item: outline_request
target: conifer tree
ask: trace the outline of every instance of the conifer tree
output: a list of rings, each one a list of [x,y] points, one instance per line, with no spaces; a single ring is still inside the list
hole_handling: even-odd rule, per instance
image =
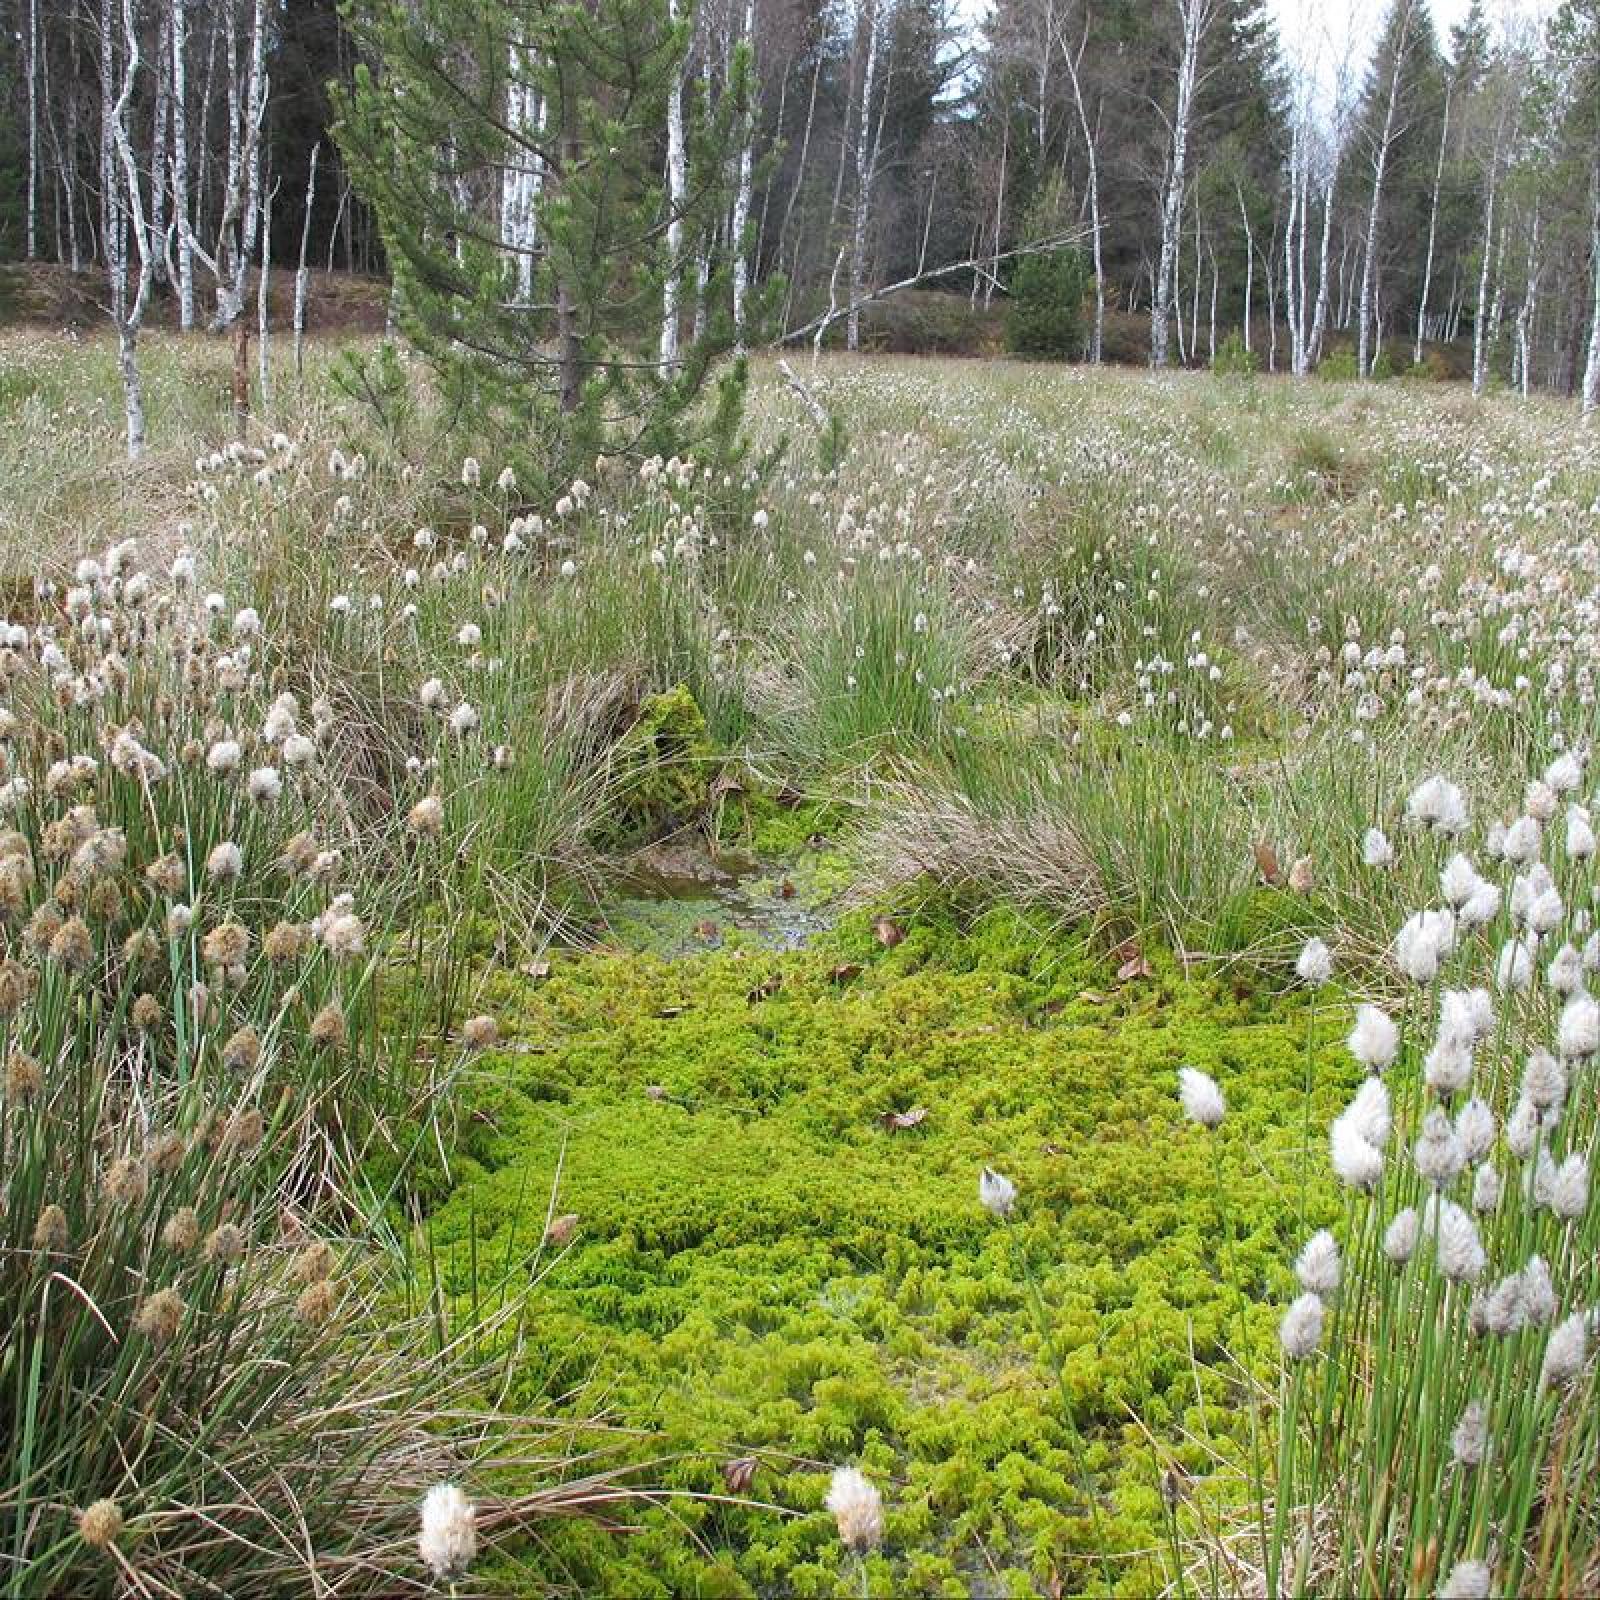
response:
[[[354,179],[378,218],[393,274],[396,320],[437,373],[447,401],[472,412],[477,428],[495,415],[556,463],[572,466],[599,451],[672,450],[686,444],[687,413],[734,334],[726,300],[728,239],[718,236],[749,77],[747,52],[736,52],[726,91],[713,106],[696,99],[683,66],[694,31],[689,7],[648,0],[384,0],[364,10],[357,29],[370,66],[358,68],[337,133]],[[678,303],[668,279],[705,256],[713,262],[707,313],[667,360],[661,354],[662,306]],[[684,88],[687,180],[673,203],[664,149],[669,97]],[[743,384],[742,362],[725,368],[715,424],[731,430]]]

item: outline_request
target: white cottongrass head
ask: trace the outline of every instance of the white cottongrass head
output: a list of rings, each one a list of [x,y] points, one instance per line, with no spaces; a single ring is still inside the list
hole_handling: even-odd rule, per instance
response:
[[[422,1502],[418,1548],[423,1561],[437,1582],[446,1582],[461,1576],[476,1557],[478,1546],[475,1508],[458,1486],[444,1482],[429,1489]]]
[[[1386,869],[1394,864],[1395,852],[1391,843],[1383,831],[1375,826],[1367,830],[1363,840],[1363,861],[1369,868]]]
[[[1534,971],[1534,957],[1532,948],[1524,938],[1517,938],[1506,941],[1501,950],[1497,961],[1495,977],[1496,986],[1503,992],[1523,992],[1529,987]]]
[[[1475,1096],[1462,1106],[1456,1117],[1455,1130],[1468,1162],[1475,1165],[1483,1160],[1492,1149],[1496,1135],[1496,1123],[1492,1110],[1484,1100]]]
[[[1471,1215],[1453,1202],[1446,1201],[1439,1209],[1438,1222],[1437,1255],[1439,1268],[1445,1277],[1455,1282],[1476,1282],[1482,1275],[1487,1263],[1487,1257]]]
[[[1572,1381],[1582,1370],[1587,1360],[1589,1336],[1586,1315],[1580,1312],[1571,1315],[1555,1328],[1549,1336],[1541,1368],[1541,1387],[1562,1387]]]
[[[1385,1159],[1382,1149],[1368,1140],[1363,1134],[1356,1120],[1347,1111],[1334,1120],[1330,1130],[1330,1156],[1334,1170],[1340,1181],[1350,1188],[1367,1191],[1375,1187],[1383,1172]]]
[[[275,767],[265,766],[252,770],[247,781],[247,791],[250,799],[258,805],[271,805],[281,797],[283,784],[281,775]]]
[[[1469,1467],[1481,1465],[1486,1456],[1489,1442],[1486,1409],[1481,1401],[1473,1400],[1464,1407],[1451,1438],[1452,1456],[1457,1464]]]
[[[1474,1063],[1471,1040],[1459,1034],[1442,1031],[1424,1060],[1424,1078],[1428,1087],[1438,1095],[1449,1097],[1466,1088],[1471,1081]]]
[[[217,741],[210,746],[206,756],[206,765],[213,774],[220,776],[228,775],[237,770],[241,763],[243,752],[238,741],[231,739],[223,739]]]
[[[1462,1559],[1455,1564],[1439,1593],[1440,1600],[1489,1600],[1492,1586],[1492,1571],[1486,1562],[1474,1559]]]
[[[1440,889],[1443,900],[1458,911],[1467,905],[1477,890],[1481,881],[1480,876],[1472,862],[1465,854],[1457,852],[1447,862],[1440,875]]]
[[[1568,1085],[1567,1072],[1562,1063],[1545,1050],[1535,1049],[1530,1055],[1525,1068],[1521,1088],[1522,1099],[1537,1112],[1544,1113],[1559,1109],[1564,1102]]]
[[[1408,796],[1405,806],[1405,820],[1413,826],[1424,827],[1443,834],[1452,835],[1462,832],[1467,827],[1468,813],[1465,799],[1460,788],[1438,773],[1422,781]]]
[[[1396,936],[1392,949],[1395,964],[1404,975],[1418,983],[1428,983],[1437,977],[1441,964],[1454,948],[1455,934],[1454,918],[1446,911],[1429,909],[1415,913],[1406,922]]]
[[[1292,1360],[1303,1360],[1313,1353],[1321,1341],[1324,1317],[1324,1304],[1317,1294],[1307,1291],[1296,1298],[1289,1306],[1280,1322],[1279,1333],[1280,1343],[1285,1354]]]
[[[1443,1188],[1460,1173],[1466,1162],[1466,1155],[1461,1142],[1449,1118],[1441,1108],[1435,1106],[1428,1111],[1413,1148],[1413,1159],[1419,1175],[1436,1188]]]
[[[1548,1267],[1542,1257],[1536,1254],[1529,1259],[1521,1274],[1525,1314],[1529,1323],[1538,1326],[1548,1325],[1553,1319],[1558,1306],[1553,1282]]]
[[[1414,1207],[1405,1207],[1392,1219],[1384,1235],[1383,1248],[1386,1256],[1394,1265],[1402,1265],[1410,1260],[1415,1251],[1419,1236],[1420,1228],[1419,1215]]]
[[[1376,1005],[1363,1004],[1358,1007],[1354,1025],[1347,1039],[1347,1046],[1354,1058],[1371,1072],[1382,1072],[1393,1063],[1399,1048],[1399,1030],[1394,1021]]]
[[[1589,1182],[1588,1164],[1582,1152],[1574,1152],[1565,1157],[1555,1169],[1549,1182],[1546,1202],[1551,1212],[1562,1221],[1574,1221],[1582,1217],[1588,1206]]]
[[[1180,1102],[1185,1115],[1191,1120],[1208,1129],[1217,1127],[1224,1118],[1226,1107],[1224,1096],[1213,1078],[1196,1068],[1186,1066],[1179,1069],[1178,1075]]]
[[[1341,1262],[1337,1242],[1329,1230],[1321,1229],[1307,1240],[1295,1262],[1295,1272],[1303,1290],[1326,1299],[1335,1293],[1341,1281]]]
[[[1558,1028],[1558,1046],[1561,1057],[1568,1060],[1586,1060],[1600,1050],[1600,1002],[1586,992],[1580,991],[1570,997],[1561,1011]]]
[[[980,1202],[992,1215],[1004,1219],[1014,1210],[1018,1194],[1016,1186],[1011,1180],[992,1168],[984,1167],[980,1174],[978,1189]]]
[[[220,882],[237,879],[243,871],[243,857],[239,845],[230,841],[225,841],[216,845],[207,856],[206,871],[208,876]]]
[[[1319,937],[1311,937],[1304,945],[1297,960],[1296,969],[1297,976],[1311,988],[1321,987],[1329,981],[1333,972],[1333,955],[1327,944]]]
[[[1572,804],[1567,812],[1565,846],[1567,855],[1574,860],[1586,860],[1595,855],[1597,842],[1590,813],[1586,807]]]
[[[841,1542],[856,1556],[864,1557],[882,1544],[884,1530],[882,1498],[878,1490],[858,1468],[841,1466],[834,1471],[824,1503],[835,1519]]]

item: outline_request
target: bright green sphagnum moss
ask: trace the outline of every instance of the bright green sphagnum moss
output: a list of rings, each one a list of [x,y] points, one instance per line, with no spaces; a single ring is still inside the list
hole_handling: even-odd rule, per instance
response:
[[[938,902],[905,919],[904,941],[885,949],[861,914],[802,952],[731,952],[668,963],[642,955],[565,957],[539,987],[496,979],[508,1049],[489,1064],[501,1087],[467,1141],[454,1193],[428,1224],[457,1294],[466,1292],[473,1232],[478,1260],[534,1265],[559,1169],[554,1209],[581,1217],[575,1241],[536,1291],[508,1408],[569,1394],[575,1416],[603,1407],[613,1422],[638,1429],[649,1481],[695,1496],[724,1494],[721,1465],[744,1454],[761,1459],[748,1505],[688,1496],[639,1513],[628,1540],[576,1521],[542,1533],[538,1562],[607,1593],[832,1595],[860,1585],[820,1504],[833,1465],[858,1462],[885,1492],[888,1537],[866,1573],[872,1593],[909,1594],[1151,1592],[1168,1548],[1158,1483],[1167,1459],[1201,1480],[1245,1449],[1247,1408],[1235,1361],[1266,1355],[1284,1282],[1300,1092],[1307,1071],[1305,1003],[1180,973],[1160,959],[1153,977],[1119,985],[1106,959],[1007,910],[970,916]],[[1215,1135],[1181,1122],[1174,1073],[1185,1062],[1213,1073],[1229,1098],[1229,1117]],[[978,1205],[977,1176],[986,1163],[1014,1178],[1022,1196],[1011,1222],[1000,1224]],[[1348,1090],[1352,1068],[1335,1051],[1314,1059],[1319,1123]],[[1025,1285],[1037,1281],[1063,1373],[1058,1390]],[[1243,1294],[1224,1289],[1218,1179]],[[921,1106],[919,1125],[891,1131],[882,1118]],[[1238,1510],[1239,1488],[1225,1477],[1215,1496]]]

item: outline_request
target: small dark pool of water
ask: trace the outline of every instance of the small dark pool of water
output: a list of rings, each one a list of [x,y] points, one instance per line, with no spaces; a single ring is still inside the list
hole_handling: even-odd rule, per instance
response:
[[[612,938],[621,945],[671,957],[715,949],[731,942],[751,942],[770,949],[794,949],[833,924],[827,906],[809,902],[794,885],[781,862],[765,861],[736,849],[713,853],[699,845],[666,845],[644,852],[621,879],[609,910]]]

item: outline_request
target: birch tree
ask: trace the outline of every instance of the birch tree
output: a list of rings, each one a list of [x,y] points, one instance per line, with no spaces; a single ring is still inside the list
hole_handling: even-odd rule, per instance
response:
[[[1382,127],[1372,152],[1372,188],[1366,224],[1358,318],[1357,368],[1361,377],[1370,377],[1372,364],[1371,341],[1373,329],[1378,233],[1386,170],[1399,128],[1400,96],[1415,0],[1398,0],[1388,33],[1393,43]]]
[[[730,247],[732,254],[732,307],[736,349],[743,350],[747,336],[747,302],[749,279],[748,239],[751,199],[755,129],[755,0],[745,0],[741,47],[747,54],[740,82],[744,100],[740,109],[738,166],[730,231]]]
[[[128,459],[139,460],[145,447],[146,423],[137,345],[154,277],[154,249],[138,166],[127,127],[140,66],[139,38],[131,0],[121,0],[122,66],[120,84],[113,84],[117,53],[115,0],[101,0],[99,18],[104,126],[102,138],[102,183],[108,225],[106,259],[112,316],[118,339],[118,366],[123,385]],[[127,237],[132,234],[139,270],[130,296]]]
[[[1596,182],[1593,193],[1590,247],[1591,310],[1587,351],[1581,390],[1581,409],[1584,416],[1590,418],[1600,411],[1600,182]]]
[[[190,331],[195,324],[194,243],[194,219],[190,172],[190,139],[188,117],[188,0],[171,0],[171,154],[173,219],[175,226],[176,260],[180,329]]]
[[[683,276],[684,210],[687,192],[687,165],[683,97],[685,91],[688,55],[686,50],[668,89],[666,119],[666,155],[665,162],[667,221],[659,357],[662,367],[669,369],[678,364]],[[682,0],[668,0],[668,22],[675,31],[682,26]]]
[[[1441,197],[1448,147],[1452,102],[1455,86],[1453,73],[1447,80],[1434,178],[1431,192],[1428,230],[1422,282],[1417,309],[1413,365],[1421,365],[1436,252]]]
[[[1170,146],[1161,210],[1160,254],[1152,294],[1151,366],[1160,369],[1168,364],[1169,330],[1175,291],[1176,264],[1201,48],[1215,8],[1215,0],[1173,0],[1180,26],[1181,37],[1175,110],[1170,123]]]
[[[865,275],[866,240],[872,182],[870,155],[871,108],[873,103],[879,48],[880,19],[879,0],[864,0],[865,57],[855,147],[855,200],[851,222],[850,261],[850,305],[846,320],[848,349],[853,352],[860,348],[860,313]]]
[[[1090,361],[1098,365],[1102,358],[1106,297],[1102,245],[1103,233],[1101,216],[1097,125],[1091,127],[1080,68],[1090,35],[1091,23],[1089,8],[1085,3],[1083,36],[1075,55],[1056,22],[1054,7],[1048,11],[1053,33],[1067,68],[1074,106],[1085,147],[1092,258],[1095,286],[1095,317],[1090,344]]]

